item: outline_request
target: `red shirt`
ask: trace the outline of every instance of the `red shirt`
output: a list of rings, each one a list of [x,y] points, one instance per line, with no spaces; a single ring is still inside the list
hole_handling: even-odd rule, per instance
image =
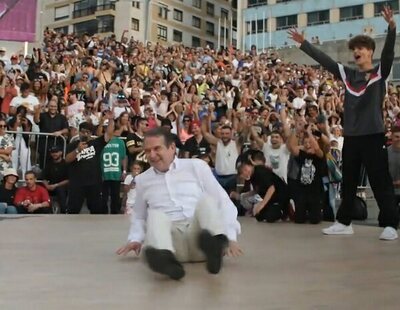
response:
[[[44,187],[37,185],[36,186],[36,190],[32,191],[26,187],[18,188],[14,199],[14,203],[16,206],[20,204],[25,200],[29,200],[34,204],[46,202],[50,202],[50,198],[48,192]]]

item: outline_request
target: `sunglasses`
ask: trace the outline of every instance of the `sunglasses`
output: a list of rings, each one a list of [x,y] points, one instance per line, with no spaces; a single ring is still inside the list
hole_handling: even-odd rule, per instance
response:
[[[0,125],[0,128],[6,128],[8,126],[4,125]]]

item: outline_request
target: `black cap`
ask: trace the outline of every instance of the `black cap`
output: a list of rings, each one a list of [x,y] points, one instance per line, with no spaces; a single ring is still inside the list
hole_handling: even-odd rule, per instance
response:
[[[57,145],[53,145],[55,146],[51,146],[49,149],[49,151],[50,153],[62,151],[62,147]]]
[[[91,131],[92,133],[93,129],[93,125],[87,122],[82,122],[79,126],[79,131],[83,130],[82,129]]]

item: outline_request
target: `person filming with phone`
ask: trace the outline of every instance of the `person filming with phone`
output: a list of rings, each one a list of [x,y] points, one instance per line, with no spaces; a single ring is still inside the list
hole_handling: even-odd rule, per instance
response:
[[[80,213],[85,198],[91,214],[105,214],[108,210],[104,210],[101,200],[101,186],[102,182],[100,166],[101,154],[102,151],[113,135],[114,129],[114,116],[111,111],[107,111],[105,117],[108,121],[106,133],[102,136],[92,139],[93,129],[92,123],[84,122],[79,125],[79,139],[71,143],[67,146],[67,154],[65,159],[69,166],[69,198],[67,208],[67,213],[76,214]]]

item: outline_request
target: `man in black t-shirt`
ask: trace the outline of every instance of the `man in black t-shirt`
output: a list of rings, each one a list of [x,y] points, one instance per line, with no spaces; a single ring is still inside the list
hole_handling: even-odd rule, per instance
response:
[[[133,133],[129,133],[126,140],[126,145],[128,152],[128,166],[130,167],[132,162],[136,160],[143,161],[141,162],[147,163],[147,159],[144,152],[143,146],[144,134],[147,130],[149,125],[146,118],[138,118],[136,121],[136,131]]]
[[[186,158],[198,157],[205,154],[210,154],[211,150],[210,145],[202,135],[200,122],[196,121],[193,121],[191,125],[192,133],[193,133],[193,137],[189,138],[185,143],[184,148],[185,149],[184,156]]]
[[[278,184],[281,180],[272,170],[264,165],[258,165],[254,167],[254,171],[250,181],[253,187],[257,192],[263,200],[254,206],[253,213],[258,221],[266,221],[271,223],[277,221],[281,219],[283,214],[283,208],[288,206],[280,200],[280,189],[283,187]]]
[[[68,189],[69,178],[68,175],[68,165],[65,161],[62,156],[62,148],[59,146],[54,146],[50,148],[50,154],[51,160],[47,163],[45,168],[42,173],[42,177],[44,185],[48,191],[50,196],[56,196],[59,204],[61,213],[66,213],[66,208]]]
[[[39,146],[38,150],[40,157],[39,163],[41,168],[43,168],[45,164],[45,161],[48,161],[47,153],[50,148],[55,145],[64,147],[64,141],[61,136],[68,135],[68,122],[66,117],[58,112],[57,97],[53,96],[53,98],[49,101],[48,106],[48,112],[40,113],[40,109],[38,108],[35,109],[35,114],[34,119],[35,123],[39,125],[40,132],[45,133],[50,133],[53,135],[48,137],[39,136]]]
[[[285,213],[284,211],[288,205],[288,197],[285,183],[269,168],[265,166],[265,163],[258,163],[258,161],[254,167],[250,162],[242,162],[239,168],[240,176],[251,184],[254,194],[257,194],[259,199],[255,204],[253,208],[253,215],[256,217],[257,221],[265,221],[271,223],[280,220]]]
[[[108,126],[105,135],[91,140],[91,137],[93,129],[91,124],[84,122],[79,125],[79,140],[73,142],[68,145],[67,150],[66,161],[69,165],[69,196],[67,208],[67,213],[75,214],[80,213],[85,198],[89,209],[92,214],[106,214],[108,210],[104,210],[101,200],[101,187],[102,181],[100,165],[101,153],[103,149],[113,135],[114,125],[113,113],[110,110],[105,116],[108,121]]]

